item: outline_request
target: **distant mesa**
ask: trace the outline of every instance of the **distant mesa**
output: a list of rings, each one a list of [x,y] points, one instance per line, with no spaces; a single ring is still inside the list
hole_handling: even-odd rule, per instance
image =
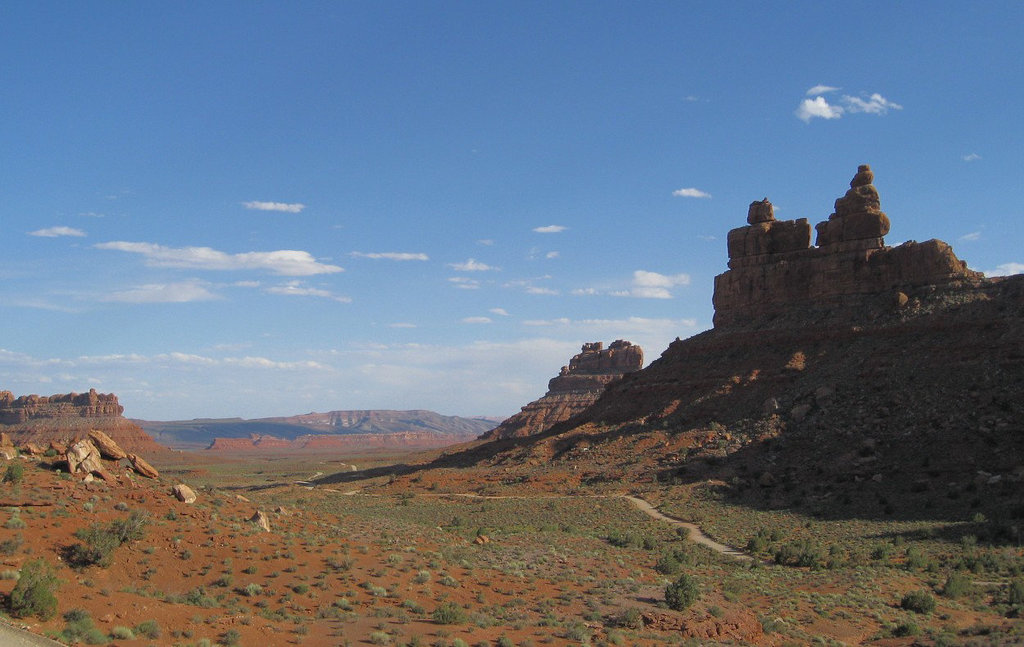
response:
[[[547,393],[541,398],[523,407],[521,412],[509,418],[496,428],[483,435],[481,439],[500,439],[529,436],[541,433],[581,412],[594,403],[607,386],[624,375],[639,370],[643,364],[643,352],[640,347],[624,340],[615,340],[606,350],[602,342],[584,343],[579,354],[571,358],[568,366],[563,366],[558,376],[550,380]]]
[[[879,296],[897,298],[922,287],[977,281],[984,277],[979,273],[969,270],[946,243],[935,239],[920,243],[911,241],[894,248],[885,246],[884,237],[890,230],[890,219],[882,212],[879,194],[873,183],[874,175],[868,165],[861,165],[844,196],[835,201],[834,213],[814,228],[817,234],[816,246],[811,246],[811,227],[807,219],[775,221],[772,205],[767,198],[750,204],[746,225],[728,233],[729,270],[715,278],[714,327],[761,326],[773,318],[790,316],[797,307],[803,320],[812,319],[816,316],[836,316],[851,309],[862,309]]]
[[[137,425],[123,417],[123,408],[119,403],[116,395],[99,393],[93,388],[86,393],[73,393],[47,396],[31,395],[16,397],[9,391],[0,391],[0,432],[6,433],[17,446],[47,446],[54,441],[65,445],[76,439],[84,439],[94,430],[100,431],[121,447],[134,452],[151,452],[163,449]]]

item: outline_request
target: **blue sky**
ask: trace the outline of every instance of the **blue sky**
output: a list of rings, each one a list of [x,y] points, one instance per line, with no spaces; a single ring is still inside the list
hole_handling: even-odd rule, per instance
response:
[[[711,327],[712,278],[726,269],[725,233],[744,224],[748,203],[769,196],[779,218],[826,219],[860,163],[871,163],[892,228],[887,243],[942,238],[974,269],[1003,274],[1024,271],[1021,189],[1024,3],[951,3],[417,2],[257,3],[8,2],[0,4],[0,226],[0,388],[19,394],[97,390],[117,393],[129,416],[154,419],[286,415],[335,409],[422,408],[458,415],[508,415],[544,392],[547,382],[584,341],[630,339],[655,360],[670,341]]]

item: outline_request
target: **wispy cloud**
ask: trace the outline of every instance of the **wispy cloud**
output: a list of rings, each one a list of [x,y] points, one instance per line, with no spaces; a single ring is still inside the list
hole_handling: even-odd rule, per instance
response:
[[[962,160],[966,162],[970,162],[975,161],[982,159],[982,156],[976,153],[971,153],[966,155],[962,156]]]
[[[351,303],[353,299],[343,296],[339,296],[327,290],[316,288],[306,285],[300,281],[291,281],[283,285],[267,287],[265,292],[270,294],[288,296],[300,296],[324,298],[344,303]]]
[[[391,252],[373,253],[351,252],[351,257],[374,259],[384,259],[398,261],[429,261],[428,255],[424,253],[411,253]]]
[[[306,205],[299,203],[267,202],[268,201],[248,201],[242,203],[245,208],[255,210],[294,213],[298,213],[302,211]]]
[[[251,252],[232,254],[206,247],[193,247],[173,248],[151,243],[138,242],[115,241],[95,245],[99,249],[123,251],[142,255],[149,266],[228,271],[245,270],[260,270],[286,276],[306,276],[340,272],[344,271],[342,267],[318,262],[312,255],[305,251],[295,250],[280,250],[268,252]]]
[[[480,281],[466,277],[449,277],[447,280],[459,289],[480,289]]]
[[[39,237],[84,237],[87,235],[84,231],[74,228],[63,226],[53,226],[55,227],[46,228],[28,232],[28,235]]]
[[[471,272],[482,271],[497,271],[499,268],[488,265],[471,258],[466,261],[461,263],[451,263],[447,265],[457,271]]]
[[[417,328],[416,324],[408,322],[396,322],[387,325],[391,328],[402,329],[412,329]]]
[[[539,295],[556,296],[560,294],[559,291],[551,288],[536,286],[527,286],[525,289],[525,293],[533,295]]]
[[[632,286],[628,292],[616,294],[620,296],[627,296],[638,298],[670,299],[674,297],[670,291],[673,287],[689,285],[690,281],[690,276],[686,274],[668,275],[642,270],[638,270],[633,273]]]
[[[975,231],[963,235],[958,238],[959,241],[963,241],[967,242],[980,240],[981,236],[981,231]]]
[[[510,314],[503,308],[492,308],[488,310],[492,314],[506,317]]]
[[[1010,262],[999,265],[993,270],[985,271],[984,274],[989,277],[1009,276],[1024,273],[1024,263],[1014,262]]]
[[[496,243],[493,239],[481,239],[477,241],[477,243],[484,246],[492,246]]]
[[[220,297],[208,290],[205,283],[197,280],[190,280],[181,282],[144,284],[126,290],[116,291],[101,297],[101,301],[110,302],[133,303],[141,304],[146,303],[181,303],[212,300]]]
[[[828,120],[838,119],[847,114],[863,113],[877,115],[885,115],[891,110],[901,110],[903,106],[887,99],[878,93],[872,93],[865,98],[849,95],[842,95],[838,103],[834,104],[830,103],[822,96],[816,96],[812,99],[804,99],[800,104],[795,112],[796,117],[807,123],[816,118]],[[827,91],[833,91],[839,88],[831,88]],[[815,94],[809,90],[807,94]],[[815,86],[814,90],[821,86]]]
[[[819,95],[834,92],[839,90],[842,88],[825,85],[816,85],[806,91],[807,96]]]
[[[712,196],[708,193],[699,189],[690,187],[692,188],[684,188],[678,189],[672,192],[672,195],[677,197],[700,198],[710,199]]]
[[[466,317],[460,320],[462,323],[469,324],[489,324],[493,322],[489,317],[479,316],[474,316],[472,317]]]
[[[537,233],[559,233],[565,231],[568,227],[561,225],[548,225],[546,226],[541,226],[537,227],[532,230]]]
[[[559,257],[560,253],[557,251],[550,251],[545,254],[545,258],[548,259],[554,259]]]

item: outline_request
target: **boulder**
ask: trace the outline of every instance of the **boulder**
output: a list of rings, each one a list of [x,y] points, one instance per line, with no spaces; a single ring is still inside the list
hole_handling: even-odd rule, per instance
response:
[[[105,432],[94,429],[89,431],[89,438],[99,451],[102,457],[111,460],[119,460],[127,457],[127,453],[112,439]]]
[[[190,504],[195,502],[197,498],[195,491],[185,484],[176,484],[172,489],[172,493],[178,500],[187,504]]]
[[[142,476],[155,479],[159,477],[159,472],[143,459],[139,456],[135,454],[128,454],[127,458],[130,462],[133,469]]]
[[[22,452],[33,456],[38,456],[43,454],[46,450],[37,444],[32,442],[30,442],[23,445]]]
[[[269,519],[266,514],[261,511],[258,511],[248,520],[267,533],[271,530]]]
[[[80,473],[88,473],[100,471],[104,470],[101,460],[100,454],[96,447],[87,438],[74,443],[66,450],[65,455],[69,468],[69,473],[73,474]]]

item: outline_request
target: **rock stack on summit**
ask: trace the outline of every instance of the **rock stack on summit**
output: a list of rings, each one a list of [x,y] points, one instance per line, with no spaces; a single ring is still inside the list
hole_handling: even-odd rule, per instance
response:
[[[615,340],[606,350],[601,342],[584,343],[579,354],[572,357],[568,365],[562,367],[559,375],[549,381],[548,390],[543,397],[524,406],[520,412],[506,420],[499,426],[483,435],[480,439],[500,439],[534,435],[542,432],[582,411],[595,402],[608,385],[626,374],[639,370],[643,364],[643,352],[640,347],[624,340]]]
[[[890,230],[890,221],[882,209],[870,166],[861,165],[845,195],[835,201],[835,210],[826,221],[816,224],[816,247],[811,247],[811,228],[807,219],[775,221],[772,205],[767,199],[750,204],[746,226],[728,232],[729,270],[715,278],[715,327],[763,327],[797,309],[803,322],[853,312],[859,317],[880,306],[884,309],[894,302],[903,306],[920,288],[978,282],[983,275],[970,270],[955,255],[948,244],[935,239],[920,243],[910,241],[894,248],[886,247],[883,238]]]

